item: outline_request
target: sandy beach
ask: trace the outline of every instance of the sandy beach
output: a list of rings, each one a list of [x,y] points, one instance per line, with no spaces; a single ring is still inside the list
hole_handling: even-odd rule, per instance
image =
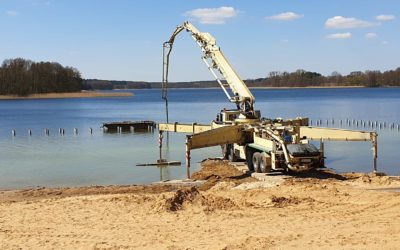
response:
[[[35,94],[27,96],[20,96],[4,95],[0,95],[0,100],[26,99],[54,99],[75,98],[89,98],[110,97],[126,97],[133,96],[133,93],[129,92],[107,92],[85,91],[81,91],[83,92],[63,93],[53,93],[39,94]]]
[[[204,184],[197,186],[162,184],[122,186],[66,188],[57,189],[47,188],[0,191],[0,249],[193,249],[373,249],[397,249],[400,244],[400,192],[400,177],[380,176],[354,173],[344,174],[337,174],[327,171],[298,176],[271,176],[269,181],[259,181],[237,170],[226,162],[218,161],[208,161],[203,164],[202,170],[192,175],[192,179],[205,180]]]

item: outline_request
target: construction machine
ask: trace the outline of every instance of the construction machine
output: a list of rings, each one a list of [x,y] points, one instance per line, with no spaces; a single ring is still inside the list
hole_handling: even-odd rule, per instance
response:
[[[260,111],[255,109],[255,98],[244,82],[228,61],[217,44],[215,39],[210,33],[200,32],[191,22],[185,22],[176,28],[169,40],[163,44],[163,64],[162,97],[165,100],[167,123],[159,123],[160,149],[161,156],[162,135],[164,131],[187,133],[186,142],[186,163],[188,179],[190,176],[190,156],[191,150],[214,146],[221,146],[223,158],[233,161],[245,160],[250,171],[267,173],[272,171],[295,172],[302,172],[324,167],[324,141],[371,141],[373,146],[373,159],[374,171],[376,171],[377,147],[377,133],[375,132],[316,127],[309,126],[309,119],[300,117],[286,120],[280,118],[272,119],[262,118]],[[184,30],[188,32],[201,49],[203,54],[202,59],[224,92],[230,102],[235,103],[236,109],[223,109],[210,124],[193,124],[169,123],[168,112],[168,83],[169,61],[175,38]],[[310,141],[319,141],[319,149]]]

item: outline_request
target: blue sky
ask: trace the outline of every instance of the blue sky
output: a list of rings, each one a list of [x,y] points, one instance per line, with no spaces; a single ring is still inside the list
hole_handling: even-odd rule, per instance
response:
[[[209,0],[187,1],[173,0],[165,1],[89,0],[0,0],[0,61],[9,58],[21,57],[39,61],[55,61],[78,68],[85,78],[128,80],[161,81],[162,64],[162,43],[167,40],[176,26],[186,20],[190,20],[202,31],[211,33],[216,39],[222,50],[243,79],[264,77],[271,71],[293,71],[299,68],[329,74],[334,71],[346,74],[355,70],[377,69],[382,70],[394,69],[400,66],[400,0],[280,0],[227,1]],[[176,41],[172,59],[170,80],[183,81],[213,79],[202,62],[200,50],[187,33],[182,33]]]

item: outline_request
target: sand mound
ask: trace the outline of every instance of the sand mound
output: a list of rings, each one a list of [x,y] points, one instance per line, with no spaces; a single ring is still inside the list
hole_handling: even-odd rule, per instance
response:
[[[219,182],[231,182],[236,185],[247,182],[253,182],[257,181],[257,180],[241,172],[234,167],[230,165],[228,161],[214,160],[208,160],[202,164],[202,168],[199,171],[192,174],[191,178],[195,180],[206,180],[206,182],[198,189],[202,191],[208,190]]]
[[[227,210],[232,209],[237,207],[236,203],[231,200],[231,199],[210,194],[206,195],[201,194],[195,186],[190,188],[180,189],[175,192],[172,197],[167,198],[163,196],[158,202],[158,206],[156,206],[156,210],[161,211],[175,212],[189,208],[199,208],[206,212],[211,212],[217,210]]]
[[[192,187],[187,189],[183,189],[176,191],[173,197],[169,198],[165,200],[165,209],[168,211],[177,211],[183,209],[184,203],[190,203],[195,202],[196,198],[203,199],[205,199],[204,198],[195,187]]]
[[[272,203],[274,207],[278,207],[281,208],[293,205],[297,205],[301,203],[311,203],[316,201],[314,199],[310,197],[304,198],[300,198],[291,196],[287,197],[281,196],[277,196],[273,195],[272,197],[271,195],[271,203]]]
[[[380,174],[372,173],[346,173],[342,176],[346,177],[347,183],[354,185],[363,187],[378,188],[387,188],[400,187],[400,177],[398,176],[386,176],[385,174],[379,173]]]

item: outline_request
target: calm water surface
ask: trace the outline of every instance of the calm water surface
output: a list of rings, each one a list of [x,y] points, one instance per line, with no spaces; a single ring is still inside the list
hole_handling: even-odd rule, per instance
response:
[[[177,166],[160,169],[156,167],[136,167],[136,163],[153,162],[158,158],[157,133],[129,134],[103,134],[100,129],[102,122],[129,120],[144,120],[165,121],[164,105],[160,97],[160,90],[136,90],[133,97],[111,98],[28,100],[0,100],[0,188],[17,188],[43,186],[68,186],[147,183],[162,179],[185,178],[185,168]],[[299,116],[325,120],[334,118],[337,122],[335,126],[340,128],[339,120],[352,119],[400,124],[400,88],[380,89],[319,89],[251,90],[256,98],[256,107],[261,110],[264,117],[274,117],[292,118]],[[221,108],[234,108],[228,103],[221,89],[185,89],[170,91],[170,121],[209,123]],[[369,172],[372,168],[372,154],[370,142],[328,142],[326,146],[327,166],[340,171],[358,171]],[[400,140],[400,131],[387,129],[378,130],[378,169],[389,174],[400,175],[400,167],[396,155]],[[167,159],[184,161],[184,134],[170,134],[168,144],[163,153]],[[192,151],[193,172],[198,168],[198,162],[205,158],[219,156],[220,151],[218,147]],[[64,138],[58,135],[58,128],[64,128],[66,132]],[[43,128],[50,128],[50,136],[44,136]],[[11,129],[16,129],[16,137],[11,136]],[[73,135],[73,128],[78,128],[79,134]],[[95,130],[92,136],[88,131],[91,126]],[[33,135],[28,137],[28,129],[32,129]]]

